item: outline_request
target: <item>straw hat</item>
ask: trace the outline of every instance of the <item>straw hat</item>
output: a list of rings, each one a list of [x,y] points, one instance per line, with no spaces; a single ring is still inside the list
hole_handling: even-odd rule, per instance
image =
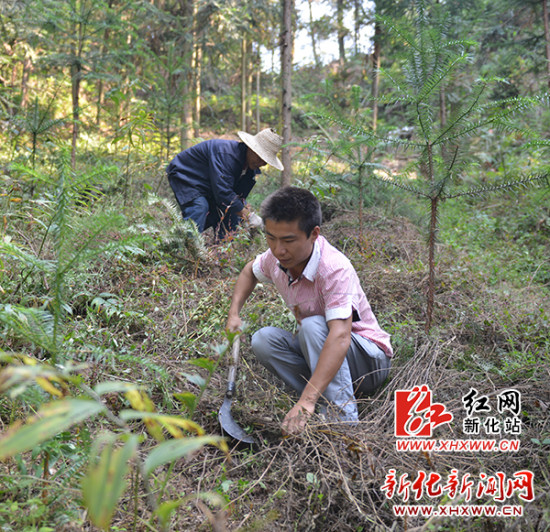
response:
[[[283,140],[272,128],[268,128],[261,131],[255,135],[251,135],[243,131],[239,131],[238,135],[244,143],[267,163],[279,170],[284,170],[283,164],[278,158],[276,154],[281,148]]]

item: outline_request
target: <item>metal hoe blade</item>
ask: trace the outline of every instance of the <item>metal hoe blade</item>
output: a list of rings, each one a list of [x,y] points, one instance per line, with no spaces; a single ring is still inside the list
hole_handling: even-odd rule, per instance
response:
[[[255,439],[244,431],[234,420],[231,414],[231,409],[232,399],[226,398],[225,399],[219,411],[219,420],[223,431],[232,438],[241,442],[251,444],[255,443]]]
[[[239,356],[240,341],[238,337],[234,341],[232,351],[232,358],[231,365],[229,370],[228,383],[224,401],[219,411],[218,417],[222,431],[234,439],[244,443],[255,444],[255,439],[244,431],[234,420],[231,413],[231,407],[236,388],[236,374]]]

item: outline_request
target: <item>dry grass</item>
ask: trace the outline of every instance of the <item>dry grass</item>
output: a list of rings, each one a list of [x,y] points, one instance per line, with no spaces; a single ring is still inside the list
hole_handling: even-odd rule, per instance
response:
[[[255,361],[245,341],[243,348],[244,364],[239,375],[240,398],[234,402],[233,414],[240,424],[251,429],[259,443],[254,449],[234,447],[229,457],[209,448],[172,470],[167,497],[190,496],[188,503],[175,517],[172,530],[276,531],[441,530],[540,531],[549,529],[550,477],[547,446],[539,444],[550,432],[548,410],[550,403],[550,360],[541,357],[536,366],[519,360],[512,371],[497,358],[507,344],[508,325],[497,317],[504,301],[495,292],[483,299],[477,314],[468,314],[471,300],[480,303],[481,279],[441,275],[438,299],[439,324],[428,337],[421,331],[424,273],[418,266],[424,252],[421,239],[412,226],[401,220],[382,230],[374,229],[365,234],[369,246],[355,246],[356,237],[343,220],[338,220],[325,231],[333,241],[345,233],[349,254],[356,265],[372,304],[380,318],[386,314],[404,322],[399,330],[391,378],[376,396],[362,401],[360,425],[350,429],[315,420],[299,438],[282,439],[279,424],[293,399],[282,393],[273,379]],[[442,402],[454,415],[452,424],[436,428],[436,439],[468,439],[462,431],[463,409],[462,398],[472,386],[494,404],[498,393],[512,387],[523,394],[521,447],[518,453],[400,452],[396,450],[394,432],[394,391],[428,384],[436,402]],[[524,516],[512,519],[466,518],[396,518],[391,508],[401,500],[387,500],[381,488],[390,469],[414,478],[419,471],[435,471],[445,477],[453,468],[478,480],[480,473],[491,475],[502,470],[507,476],[526,468],[535,474],[536,500],[524,504]],[[216,374],[195,415],[208,432],[219,432],[216,415],[225,386],[223,370]],[[262,322],[280,313],[276,298],[269,295]],[[214,493],[220,498],[209,503],[196,494]],[[177,375],[179,364],[165,360],[165,366]],[[522,315],[520,298],[508,307]],[[210,282],[203,277],[199,283],[207,290]],[[232,286],[219,278],[225,291]],[[470,504],[492,502],[486,498]],[[433,498],[418,502],[434,504]]]
[[[156,494],[167,481],[163,500],[184,500],[172,518],[170,530],[259,531],[403,531],[419,530],[550,531],[550,475],[547,445],[537,444],[550,436],[550,358],[540,350],[549,326],[533,317],[538,308],[550,315],[549,302],[534,287],[497,289],[487,287],[482,277],[451,269],[462,260],[451,250],[440,245],[436,324],[429,337],[423,331],[425,268],[425,242],[413,224],[404,219],[386,220],[369,212],[360,236],[353,217],[340,216],[323,228],[330,241],[344,250],[356,267],[374,311],[385,327],[392,331],[396,354],[389,380],[374,397],[361,401],[360,425],[346,428],[315,419],[300,438],[281,439],[280,422],[293,403],[269,374],[255,362],[246,339],[242,345],[243,362],[239,375],[240,396],[233,404],[234,419],[252,431],[259,443],[255,449],[234,447],[228,456],[209,446],[170,469],[158,469],[151,485]],[[146,385],[160,411],[180,413],[172,394],[184,391],[200,391],[182,375],[193,368],[188,360],[199,357],[215,357],[210,345],[221,341],[227,306],[238,265],[264,246],[261,238],[254,237],[211,252],[195,264],[175,255],[173,261],[152,257],[136,263],[104,263],[93,291],[128,295],[125,308],[142,311],[145,318],[97,324],[89,343],[115,341],[131,354],[124,359],[117,350],[111,361],[89,361],[89,384],[119,377],[139,381]],[[523,394],[521,447],[518,453],[398,452],[394,435],[394,391],[426,384],[434,392],[434,401],[443,403],[455,416],[452,424],[436,428],[434,439],[464,438],[462,398],[472,386],[493,403],[500,392],[513,387]],[[480,473],[513,473],[526,468],[535,474],[535,500],[524,505],[524,517],[512,519],[448,519],[395,518],[391,509],[400,499],[387,500],[381,488],[390,469],[415,477],[418,471],[436,471],[445,477],[453,468],[478,479]],[[209,433],[219,433],[217,415],[225,388],[226,369],[222,360],[202,398],[193,418]],[[291,324],[275,291],[265,290],[253,296],[244,314],[253,329],[275,321]],[[119,530],[151,531],[145,498],[139,490],[124,498],[112,524]],[[75,324],[75,335],[88,324],[84,318]],[[88,524],[63,530],[95,530]]]
[[[548,413],[550,391],[544,382],[550,374],[548,363],[539,369],[547,374],[512,383],[489,374],[477,375],[453,369],[453,357],[458,355],[451,342],[437,339],[417,345],[416,356],[401,364],[397,360],[388,383],[375,397],[362,402],[361,423],[355,428],[345,428],[320,421],[312,422],[305,433],[298,438],[282,439],[278,423],[290,401],[287,396],[282,397],[270,378],[252,361],[247,367],[240,400],[235,403],[234,416],[244,426],[251,426],[259,443],[253,450],[234,448],[228,458],[212,450],[205,450],[188,462],[177,467],[170,484],[175,493],[215,492],[224,495],[225,502],[206,511],[203,502],[181,514],[173,529],[222,530],[325,530],[329,531],[360,530],[546,530],[549,517],[544,514],[549,502],[550,476],[547,451],[532,440],[550,432]],[[518,453],[449,453],[400,452],[395,449],[393,391],[410,388],[417,384],[427,384],[434,392],[434,401],[441,402],[455,415],[451,426],[437,428],[435,437],[439,439],[466,438],[461,432],[464,411],[461,399],[472,386],[492,401],[502,390],[512,387],[522,392],[523,402],[521,448]],[[459,519],[424,520],[420,519],[396,520],[391,509],[399,500],[388,501],[381,490],[386,475],[392,467],[400,474],[407,473],[413,479],[419,471],[436,471],[445,477],[453,468],[476,479],[480,473],[493,474],[501,470],[509,476],[526,468],[535,474],[537,499],[524,505],[524,516],[510,521],[490,519],[467,522]],[[199,414],[208,429],[217,431],[216,422],[211,415],[220,403],[220,393],[205,398]],[[424,499],[423,504],[433,504],[434,500]]]

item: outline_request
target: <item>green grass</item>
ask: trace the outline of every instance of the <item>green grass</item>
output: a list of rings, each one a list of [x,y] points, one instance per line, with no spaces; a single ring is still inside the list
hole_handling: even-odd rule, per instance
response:
[[[548,194],[543,190],[527,190],[518,195],[496,195],[477,201],[448,201],[442,205],[438,249],[437,323],[428,339],[423,330],[424,280],[427,270],[425,205],[399,191],[378,196],[373,186],[366,216],[364,241],[359,239],[353,205],[337,208],[323,230],[331,242],[342,248],[354,263],[382,327],[392,334],[397,368],[416,357],[420,346],[430,342],[449,360],[446,370],[481,385],[490,378],[509,385],[527,380],[538,386],[547,381],[544,372],[550,364],[550,315],[549,300],[550,258]],[[141,236],[141,252],[111,253],[70,274],[66,296],[74,312],[65,318],[64,340],[67,354],[85,365],[80,376],[89,385],[108,380],[138,382],[149,394],[160,412],[180,415],[182,408],[173,394],[191,393],[200,398],[192,416],[210,435],[219,432],[217,418],[227,371],[216,347],[226,339],[223,331],[234,280],[245,263],[267,247],[262,234],[239,233],[231,243],[201,256],[201,244],[209,248],[208,237],[198,243],[195,237],[173,246],[178,222],[164,202],[148,200],[136,192],[127,215],[128,224]],[[207,452],[178,465],[176,474],[167,477],[166,493],[175,499],[199,489],[216,493],[229,502],[244,494],[232,507],[232,519],[239,523],[255,506],[257,523],[267,523],[273,529],[300,517],[292,504],[306,508],[309,500],[322,508],[329,498],[323,471],[316,469],[297,483],[286,475],[288,464],[279,462],[278,423],[291,404],[253,359],[246,339],[242,345],[243,363],[239,376],[241,399],[234,406],[245,426],[263,435],[264,452],[244,458],[250,467],[224,477],[215,475],[225,467],[224,456]],[[76,520],[80,509],[77,494],[62,487],[66,477],[77,478],[87,459],[87,443],[76,433],[51,440],[33,456],[23,455],[1,469],[4,487],[0,495],[0,527],[16,529],[10,511],[20,512],[19,530],[59,529],[63,522]],[[267,324],[292,329],[295,320],[273,288],[259,285],[241,315],[248,326],[247,335]],[[14,401],[5,397],[0,401],[0,416],[5,425],[39,408],[50,397],[35,385]],[[38,273],[28,277],[16,296],[19,303],[42,305],[48,296],[48,285]],[[0,268],[0,285],[9,299],[21,280],[7,258]],[[4,331],[2,348],[42,357],[41,349]],[[192,362],[220,363],[203,393],[185,374],[196,374],[208,379],[207,369]],[[43,453],[49,452],[55,462],[59,482],[43,481]],[[133,506],[127,500],[112,529],[131,529]],[[264,195],[275,187],[274,180],[265,180],[255,190],[250,202],[258,209]],[[199,526],[195,509],[182,509],[177,518],[190,529]],[[290,511],[282,506],[276,515],[266,501],[284,492]],[[20,235],[25,228],[23,218],[10,219],[9,234]],[[110,395],[106,400],[114,411],[128,407],[122,398]],[[92,439],[103,427],[95,422],[88,426]],[[122,237],[123,228],[118,227],[108,234],[114,241]],[[120,198],[113,196],[102,201],[116,203]],[[340,510],[352,516],[353,506]],[[334,516],[325,514],[329,527]],[[33,213],[30,203],[22,211]]]
[[[452,200],[443,205],[439,241],[449,245],[463,256],[473,271],[482,275],[490,286],[509,283],[518,288],[540,285],[542,289],[548,290],[547,286],[550,282],[550,212],[548,208],[549,195],[547,191],[538,189],[525,192],[520,195],[509,194],[472,203],[459,200]]]

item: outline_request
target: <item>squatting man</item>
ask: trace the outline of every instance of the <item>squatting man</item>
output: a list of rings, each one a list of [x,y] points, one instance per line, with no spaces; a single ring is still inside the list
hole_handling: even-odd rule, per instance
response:
[[[274,284],[299,323],[297,334],[275,327],[264,327],[253,334],[251,341],[252,352],[264,366],[298,394],[299,399],[283,419],[282,428],[284,434],[297,435],[303,431],[318,402],[321,412],[331,420],[354,423],[358,420],[356,397],[373,393],[384,381],[389,371],[391,358],[393,354],[389,335],[381,329],[360,284],[357,274],[348,258],[334,247],[320,234],[321,218],[321,207],[315,196],[307,190],[294,187],[283,187],[267,197],[262,204],[260,212],[269,249],[245,265],[236,282],[226,324],[228,330],[235,331],[243,327],[239,313],[258,282]]]

